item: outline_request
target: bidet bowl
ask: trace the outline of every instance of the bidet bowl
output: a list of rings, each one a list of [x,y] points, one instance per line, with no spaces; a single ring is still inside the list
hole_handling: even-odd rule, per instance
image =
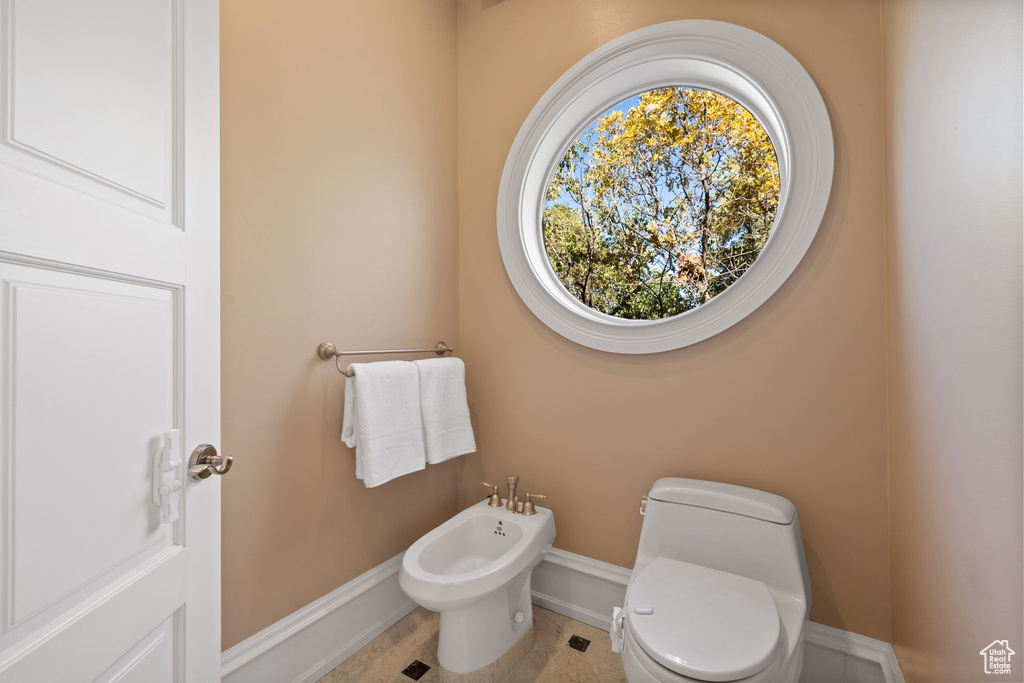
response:
[[[550,510],[538,506],[536,515],[525,516],[500,508],[490,508],[485,500],[463,511],[426,534],[414,543],[404,554],[400,575],[400,585],[407,594],[420,605],[435,611],[454,609],[473,602],[501,588],[538,564],[555,538],[554,518]]]

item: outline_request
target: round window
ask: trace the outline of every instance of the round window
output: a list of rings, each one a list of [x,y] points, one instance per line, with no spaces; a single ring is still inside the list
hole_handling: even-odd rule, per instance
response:
[[[774,293],[800,262],[821,222],[831,186],[833,159],[831,129],[824,103],[810,76],[788,52],[765,36],[736,25],[711,21],[678,21],[652,26],[626,35],[589,54],[557,81],[535,106],[514,141],[500,183],[497,222],[502,259],[516,291],[534,314],[561,335],[592,348],[623,353],[649,353],[677,348],[706,339],[741,320]]]
[[[648,91],[625,100],[605,112],[573,140],[559,162],[547,188],[542,223],[545,250],[556,276],[572,296],[592,309],[618,318],[648,320],[666,318],[700,307],[738,280],[760,254],[772,229],[779,201],[779,164],[769,135],[747,108],[723,94],[703,89],[670,87]]]

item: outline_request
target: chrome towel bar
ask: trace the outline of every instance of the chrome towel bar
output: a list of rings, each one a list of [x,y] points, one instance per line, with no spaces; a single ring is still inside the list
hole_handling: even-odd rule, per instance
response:
[[[440,356],[446,353],[454,353],[454,348],[439,340],[433,348],[397,349],[360,350],[343,351],[338,349],[332,342],[325,342],[320,344],[317,350],[318,357],[323,360],[334,358],[339,372],[347,377],[352,377],[355,373],[350,369],[342,369],[340,365],[341,356],[388,354],[413,353],[426,353],[433,352]]]

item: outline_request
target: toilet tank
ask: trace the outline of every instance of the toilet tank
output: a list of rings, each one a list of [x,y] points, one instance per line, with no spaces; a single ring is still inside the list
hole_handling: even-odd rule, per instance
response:
[[[664,557],[696,564],[762,581],[774,592],[805,602],[809,610],[811,593],[798,518],[794,504],[783,497],[757,490],[728,484],[680,478],[663,478],[656,481],[649,492],[633,576],[655,558]]]

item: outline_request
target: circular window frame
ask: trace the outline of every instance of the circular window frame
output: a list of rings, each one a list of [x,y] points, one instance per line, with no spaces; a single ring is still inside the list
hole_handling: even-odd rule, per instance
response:
[[[512,145],[499,185],[497,217],[499,245],[505,268],[517,292],[532,313],[554,331],[579,344],[599,350],[629,354],[655,353],[680,348],[705,340],[739,322],[767,300],[793,272],[813,240],[825,212],[832,184],[834,151],[830,120],[822,96],[808,73],[792,55],[774,41],[750,29],[719,21],[683,20],[653,25],[624,35],[587,55],[553,84],[529,114]],[[774,145],[780,172],[780,199],[773,228],[760,254],[736,282],[701,306],[666,319],[638,320],[613,317],[584,305],[565,288],[552,268],[545,249],[542,225],[545,192],[557,164],[570,144],[602,113],[631,96],[663,87],[695,87],[719,92],[746,107],[765,128]]]

